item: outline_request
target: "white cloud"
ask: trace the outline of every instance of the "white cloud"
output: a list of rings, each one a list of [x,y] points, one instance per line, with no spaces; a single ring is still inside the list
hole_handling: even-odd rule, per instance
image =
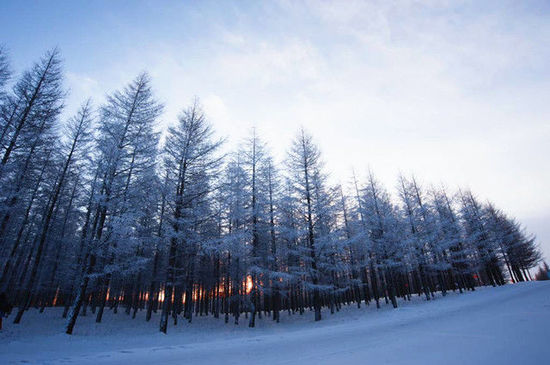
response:
[[[215,70],[219,77],[234,82],[244,82],[257,81],[263,86],[282,83],[292,80],[310,80],[319,77],[322,66],[322,61],[314,47],[306,42],[294,39],[282,44],[276,44],[266,41],[259,41],[243,43],[240,47],[235,47],[217,54],[214,63]]]

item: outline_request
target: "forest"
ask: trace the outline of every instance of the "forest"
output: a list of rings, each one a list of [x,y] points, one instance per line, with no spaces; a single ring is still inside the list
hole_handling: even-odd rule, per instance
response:
[[[346,305],[397,306],[417,295],[428,301],[452,291],[471,291],[480,286],[497,286],[531,279],[529,272],[542,259],[534,237],[515,219],[467,189],[449,191],[445,187],[421,183],[413,176],[397,176],[395,191],[388,191],[370,170],[363,181],[350,174],[349,184],[333,185],[313,135],[299,127],[283,161],[275,161],[269,151],[269,141],[253,128],[236,151],[226,151],[223,138],[217,137],[198,100],[185,107],[167,130],[158,128],[164,105],[154,95],[147,72],[108,94],[103,105],[85,99],[76,114],[66,121],[61,118],[67,94],[63,84],[63,67],[59,50],[51,49],[20,75],[13,75],[6,49],[0,48],[0,287],[14,306],[14,323],[22,322],[29,308],[63,307],[67,334],[72,334],[80,316],[94,315],[100,323],[106,309],[135,317],[138,311],[145,311],[147,321],[158,317],[160,331],[166,333],[169,326],[201,316],[220,318],[220,324],[246,320],[251,328],[259,317],[279,322],[280,316],[310,313],[316,321]]]

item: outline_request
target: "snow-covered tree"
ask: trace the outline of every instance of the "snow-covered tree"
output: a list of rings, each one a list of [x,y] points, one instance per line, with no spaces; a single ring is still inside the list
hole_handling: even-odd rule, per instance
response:
[[[322,296],[333,291],[334,282],[331,277],[331,266],[335,265],[328,260],[333,254],[333,236],[332,232],[334,216],[332,212],[333,206],[333,192],[327,185],[327,178],[324,172],[319,149],[314,143],[312,137],[302,129],[293,142],[286,161],[292,190],[291,195],[296,201],[296,229],[298,233],[297,242],[297,253],[303,270],[301,279],[307,294],[312,294],[310,299],[315,311],[315,321],[321,320]]]
[[[195,267],[197,258],[202,246],[208,238],[204,236],[203,226],[207,218],[212,214],[209,203],[209,199],[215,188],[214,179],[221,161],[218,154],[218,150],[222,142],[214,139],[212,128],[206,119],[199,105],[196,101],[192,106],[184,110],[180,116],[177,125],[169,129],[164,152],[165,169],[169,175],[169,192],[167,209],[169,213],[170,229],[168,235],[169,247],[168,251],[166,277],[164,284],[164,300],[160,325],[160,331],[166,333],[169,313],[176,310],[175,306],[183,294],[180,290],[185,293],[186,316],[190,319],[193,300]]]
[[[141,218],[147,213],[143,203],[149,192],[148,178],[155,165],[158,140],[158,134],[153,130],[163,107],[153,97],[148,74],[141,74],[125,88],[108,96],[107,103],[100,109],[99,132],[97,143],[98,149],[96,159],[98,192],[94,191],[95,204],[91,228],[86,237],[88,244],[85,274],[79,289],[67,327],[67,333],[71,333],[89,282],[90,274],[95,273],[98,278],[98,287],[95,294],[99,309],[97,313],[96,322],[101,321],[107,298],[110,292],[110,285],[114,274],[122,274],[140,267],[139,254],[139,247],[144,244],[144,237],[138,237],[135,233],[140,227]]]

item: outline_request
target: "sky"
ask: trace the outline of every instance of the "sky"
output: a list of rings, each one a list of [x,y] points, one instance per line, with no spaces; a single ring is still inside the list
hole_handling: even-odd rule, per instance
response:
[[[3,0],[0,6],[0,41],[8,50],[14,71],[22,72],[49,49],[58,46],[64,59],[65,84],[69,92],[63,117],[69,117],[88,96],[98,105],[108,93],[120,89],[142,71],[149,72],[156,97],[166,105],[160,127],[175,123],[178,113],[198,97],[219,136],[227,137],[227,149],[233,148],[256,128],[278,160],[283,159],[291,141],[301,126],[308,130],[322,149],[324,161],[333,181],[348,184],[353,170],[361,179],[369,167],[390,190],[395,190],[398,173],[413,174],[426,186],[443,184],[451,190],[468,187],[483,201],[489,200],[519,221],[537,237],[546,257],[550,260],[550,1],[410,1],[296,1],[19,1]]]

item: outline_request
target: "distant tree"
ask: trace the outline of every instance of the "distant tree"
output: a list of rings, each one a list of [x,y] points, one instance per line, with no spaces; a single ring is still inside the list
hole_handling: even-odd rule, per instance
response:
[[[550,269],[547,263],[545,262],[543,262],[542,266],[540,266],[538,271],[535,275],[535,280],[540,281],[550,280]]]

